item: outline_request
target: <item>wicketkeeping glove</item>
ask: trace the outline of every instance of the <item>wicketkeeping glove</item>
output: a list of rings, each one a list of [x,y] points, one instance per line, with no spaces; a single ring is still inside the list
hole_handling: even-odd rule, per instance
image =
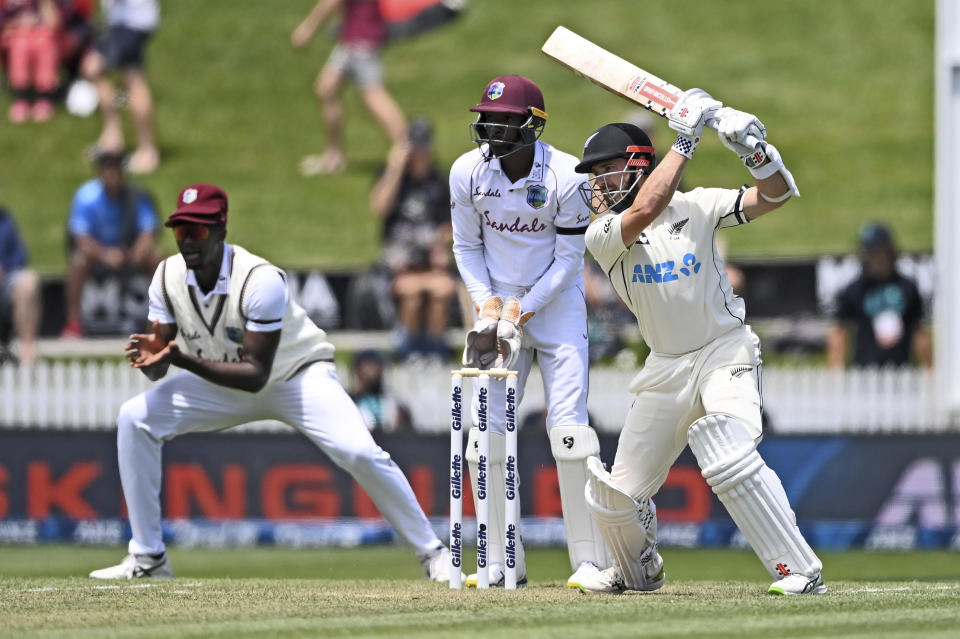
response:
[[[702,89],[694,88],[685,91],[674,107],[668,114],[668,126],[678,132],[678,137],[672,148],[677,152],[691,159],[694,151],[701,139],[703,125],[714,118],[714,113],[722,107],[722,103],[714,99]]]
[[[534,312],[522,313],[520,299],[510,296],[504,303],[497,327],[497,340],[499,347],[500,360],[497,365],[509,369],[515,362],[522,344],[523,326],[534,316]]]
[[[465,347],[462,358],[463,365],[470,368],[488,369],[497,359],[498,354],[497,343],[497,335],[498,323],[503,305],[503,299],[497,296],[493,296],[484,301],[483,305],[478,309],[478,319],[473,328],[466,334]]]

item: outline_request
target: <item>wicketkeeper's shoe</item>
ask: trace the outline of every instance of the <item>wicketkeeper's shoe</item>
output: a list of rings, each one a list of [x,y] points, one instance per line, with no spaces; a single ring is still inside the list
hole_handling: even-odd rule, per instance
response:
[[[442,546],[421,559],[425,575],[430,581],[447,583],[450,579],[451,561],[451,556],[449,550],[444,546]],[[465,579],[466,575],[461,572],[461,580]]]
[[[613,566],[604,570],[596,572],[586,572],[582,575],[582,579],[574,586],[586,594],[620,594],[628,590],[653,591],[662,587],[665,582],[665,570],[661,567],[660,571],[647,582],[642,588],[628,588],[617,567]]]
[[[490,587],[504,587],[505,583],[505,576],[504,565],[501,563],[493,563],[488,566],[489,576],[489,583]],[[472,573],[466,578],[465,585],[474,589],[478,585],[477,573]],[[525,587],[527,584],[527,579],[525,574],[517,574],[517,587]]]
[[[165,553],[158,556],[146,555],[127,555],[120,564],[91,572],[88,577],[98,579],[123,579],[154,578],[169,579],[174,577],[172,567]]]
[[[809,576],[798,574],[791,574],[773,583],[769,588],[768,593],[774,595],[791,595],[814,594],[823,594],[827,592],[827,588],[824,584],[820,573],[813,576]]]
[[[568,578],[567,585],[568,588],[580,588],[580,583],[584,581],[593,582],[600,578],[601,569],[593,562],[586,561],[581,563],[575,572]]]

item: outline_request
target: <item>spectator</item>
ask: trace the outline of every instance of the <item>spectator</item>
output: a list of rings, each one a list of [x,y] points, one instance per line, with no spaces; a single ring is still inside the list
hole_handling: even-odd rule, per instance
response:
[[[130,158],[129,167],[130,173],[143,174],[154,172],[159,164],[159,153],[154,139],[152,94],[144,71],[146,45],[159,23],[159,8],[157,0],[115,0],[105,4],[106,32],[82,61],[82,73],[97,86],[103,126],[97,145],[99,151],[120,152],[125,146],[122,125],[115,101],[115,92],[108,73],[117,70],[122,72],[132,117],[137,136],[137,145]]]
[[[902,366],[910,364],[912,355],[923,367],[932,366],[932,352],[930,335],[924,323],[923,304],[915,283],[897,270],[895,244],[890,230],[882,224],[871,222],[861,228],[859,236],[859,252],[862,268],[861,274],[838,294],[835,321],[828,334],[827,349],[828,362],[831,368],[842,368],[847,361],[848,333],[853,328],[854,342],[852,362],[854,366]]]
[[[342,141],[343,108],[339,95],[344,80],[348,78],[355,83],[367,108],[395,145],[404,143],[406,134],[406,123],[404,114],[384,86],[380,51],[386,39],[386,27],[381,13],[379,0],[319,0],[311,12],[291,34],[291,45],[299,50],[309,42],[319,27],[337,10],[344,12],[338,42],[318,76],[315,85],[315,92],[321,104],[327,136],[327,148],[322,154],[306,156],[300,164],[301,174],[312,175],[338,173],[346,167]]]
[[[0,47],[7,58],[8,80],[15,97],[8,112],[8,119],[15,124],[21,124],[32,118],[36,122],[43,122],[50,119],[55,111],[53,101],[58,82],[58,56],[57,41],[60,24],[60,14],[54,0],[0,0]]]
[[[456,283],[451,272],[450,247],[452,240],[449,206],[449,189],[446,176],[441,174],[434,164],[431,127],[425,119],[415,119],[409,129],[409,142],[394,146],[370,193],[369,202],[371,209],[384,221],[382,261],[392,274],[392,289],[396,302],[401,335],[396,354],[402,358],[414,353],[445,358],[449,356],[445,335],[449,319],[451,303],[456,292]]]
[[[144,191],[126,180],[123,169],[123,156],[117,153],[105,152],[97,155],[98,177],[83,184],[74,195],[68,226],[70,250],[70,270],[66,284],[67,315],[62,337],[79,337],[83,335],[81,303],[84,284],[94,270],[104,268],[116,271],[136,270],[152,274],[162,259],[155,246],[157,215],[152,198]]]
[[[358,408],[368,429],[373,432],[380,432],[394,434],[401,433],[408,434],[413,432],[412,418],[408,407],[386,393],[384,385],[384,358],[380,352],[371,349],[358,351],[352,360],[352,382],[351,397]]]
[[[636,321],[629,309],[622,302],[600,266],[592,259],[586,259],[583,273],[585,288],[585,295],[588,311],[589,359],[591,363],[596,363],[614,356],[626,347],[622,334],[625,327],[636,325]]]
[[[31,366],[36,360],[36,343],[40,314],[40,291],[39,280],[35,272],[27,268],[28,255],[12,215],[0,207],[0,363],[9,357],[2,344],[6,341],[6,331],[3,327],[11,324],[18,339],[18,350],[20,363]]]

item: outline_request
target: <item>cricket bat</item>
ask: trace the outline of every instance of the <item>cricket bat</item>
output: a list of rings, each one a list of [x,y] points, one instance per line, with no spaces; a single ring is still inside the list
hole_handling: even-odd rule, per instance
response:
[[[558,26],[542,46],[542,52],[573,71],[609,91],[636,103],[665,118],[678,101],[683,91],[674,85],[631,63],[562,26]],[[757,148],[761,141],[753,136],[748,136],[745,141],[747,145]],[[716,120],[707,120],[706,126],[716,129]]]

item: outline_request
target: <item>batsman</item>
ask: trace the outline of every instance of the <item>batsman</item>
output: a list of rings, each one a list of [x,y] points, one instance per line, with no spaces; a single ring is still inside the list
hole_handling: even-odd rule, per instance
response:
[[[688,443],[706,479],[774,580],[768,592],[782,595],[819,594],[826,591],[821,575],[822,564],[801,534],[779,478],[755,449],[761,438],[760,341],[745,321],[745,304],[728,282],[715,241],[719,229],[751,223],[800,194],[776,147],[765,141],[766,128],[754,115],[726,107],[698,88],[684,92],[668,115],[669,126],[678,132],[677,140],[654,169],[654,150],[647,135],[633,124],[606,124],[588,137],[577,172],[593,174],[581,193],[596,215],[586,233],[586,246],[606,272],[621,299],[632,310],[651,353],[629,387],[636,398],[627,415],[612,468],[608,474],[597,458],[588,459],[587,504],[611,554],[611,567],[576,583],[580,591],[595,593],[656,590],[664,584],[665,572],[657,547],[657,516],[652,498],[664,483],[670,467]],[[685,167],[692,160],[706,123],[715,124],[721,143],[736,154],[752,174],[754,185],[740,189],[698,188],[686,193],[676,191]]]

